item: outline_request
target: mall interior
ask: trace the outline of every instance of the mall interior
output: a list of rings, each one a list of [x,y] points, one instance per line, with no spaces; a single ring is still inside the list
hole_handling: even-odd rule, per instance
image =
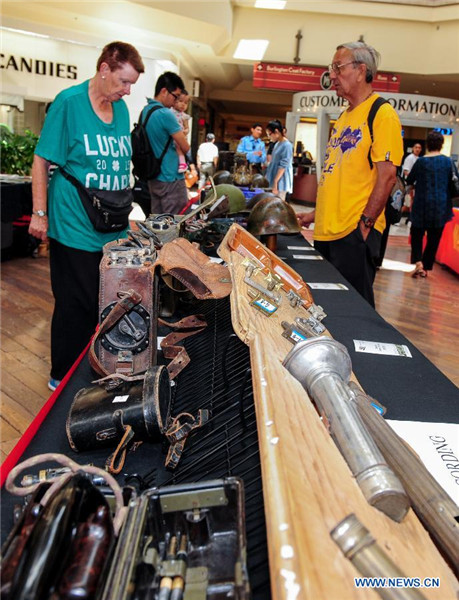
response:
[[[388,245],[374,280],[375,310],[314,247],[314,225],[291,235],[253,237],[245,231],[247,216],[233,217],[224,233],[200,245],[199,258],[185,245],[180,270],[156,248],[160,268],[149,269],[149,300],[106,330],[100,324],[138,282],[123,262],[113,300],[100,315],[99,333],[92,337],[98,361],[105,361],[122,336],[146,329],[146,340],[134,350],[149,361],[139,375],[122,367],[129,349],[120,350],[115,371],[97,371],[88,345],[53,393],[48,389],[51,365],[50,332],[54,305],[47,245],[32,245],[27,230],[32,211],[32,177],[18,162],[17,170],[2,168],[0,447],[2,468],[2,594],[9,598],[186,599],[297,600],[448,599],[459,598],[459,366],[456,337],[459,326],[459,198],[453,199],[453,216],[444,229],[433,267],[426,277],[412,277],[409,188],[399,222],[388,227]],[[37,140],[55,95],[94,76],[97,59],[106,44],[117,39],[135,46],[146,69],[124,98],[132,127],[154,90],[157,78],[167,70],[180,75],[189,94],[189,141],[193,163],[199,147],[212,132],[220,154],[217,169],[234,172],[239,142],[259,123],[268,148],[267,123],[279,119],[293,148],[293,189],[286,200],[295,213],[313,212],[332,128],[347,104],[337,97],[328,71],[338,44],[363,40],[382,56],[372,88],[396,110],[402,126],[404,160],[418,143],[424,156],[429,133],[443,134],[442,154],[459,164],[459,2],[451,0],[142,0],[48,1],[2,1],[0,119],[4,160],[9,139]],[[146,212],[134,204],[129,245],[138,245]],[[183,278],[183,271],[205,273],[207,296]],[[23,500],[14,485],[42,484]],[[243,187],[248,203],[256,193]],[[189,198],[199,197],[196,182]],[[173,330],[167,323],[187,321]]]

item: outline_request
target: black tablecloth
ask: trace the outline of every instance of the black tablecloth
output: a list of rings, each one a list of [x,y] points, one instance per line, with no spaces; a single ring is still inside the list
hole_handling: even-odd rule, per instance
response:
[[[354,373],[365,390],[387,407],[386,417],[390,419],[453,423],[457,421],[458,389],[410,342],[376,312],[343,278],[326,260],[299,260],[292,255],[319,255],[315,250],[304,251],[311,247],[301,235],[293,236],[279,236],[277,253],[309,283],[344,283],[349,290],[313,290],[314,301],[323,307],[327,315],[324,323],[335,339],[347,346],[351,358]],[[221,411],[227,398],[244,399],[243,407],[250,412],[251,425],[238,408],[230,418],[241,430],[242,438],[252,461],[253,445],[257,446],[252,397],[244,397],[249,357],[245,347],[232,335],[229,313],[229,301],[201,303],[194,312],[208,312],[208,347],[203,348],[198,335],[185,343],[192,359],[190,366],[179,376],[176,395],[177,409],[182,411],[187,402],[187,393],[190,389],[198,407],[200,397],[217,402],[213,412]],[[79,463],[91,462],[102,467],[107,456],[107,450],[77,454],[70,450],[65,431],[65,421],[75,393],[90,383],[93,377],[86,356],[62,392],[41,428],[24,453],[23,458],[44,452],[66,453]],[[253,506],[248,518],[249,540],[249,569],[253,586],[256,579],[254,598],[269,599],[269,576],[266,551],[263,526],[258,523],[252,526],[255,515],[263,515],[263,507]],[[171,475],[164,468],[164,449],[159,445],[143,444],[134,455],[129,455],[125,470],[139,473],[155,486],[171,482]],[[195,480],[238,473],[232,465],[246,462],[244,449],[237,448],[238,460],[228,457],[228,467],[223,460],[216,472],[215,466],[188,473],[181,480],[181,470],[194,469],[187,461],[187,452],[191,452],[198,436],[194,434],[172,481]],[[355,352],[353,339],[407,345],[413,358],[369,354]],[[15,500],[2,489],[2,539],[12,526],[12,507]],[[227,352],[231,357],[237,356],[237,370],[232,365],[227,373],[220,373]],[[262,502],[261,488],[249,491],[249,498]],[[212,375],[212,385],[216,388],[209,391],[209,373],[214,369],[221,381],[217,384]],[[259,463],[247,469],[255,473],[256,481],[260,480]],[[286,246],[301,246],[302,250],[289,250]],[[249,444],[245,437],[250,434],[255,437]],[[240,436],[233,434],[226,438],[226,442]],[[211,428],[219,429],[218,419]],[[228,349],[230,337],[235,345]],[[250,487],[252,483],[245,479],[245,486]],[[226,419],[225,408],[220,418]],[[198,390],[201,379],[202,390]]]
[[[30,182],[22,183],[13,183],[1,182],[0,186],[1,206],[1,221],[4,223],[10,223],[24,215],[30,215],[32,212],[32,190]]]

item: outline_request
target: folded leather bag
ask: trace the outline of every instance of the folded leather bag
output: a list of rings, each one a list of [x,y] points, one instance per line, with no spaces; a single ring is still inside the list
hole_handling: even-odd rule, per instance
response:
[[[74,177],[61,168],[59,170],[64,177],[76,187],[81,201],[86,212],[95,230],[104,233],[122,231],[128,227],[129,223],[129,215],[132,209],[133,196],[133,192],[131,188],[127,188],[122,190],[102,190],[94,188],[87,188],[83,185]]]

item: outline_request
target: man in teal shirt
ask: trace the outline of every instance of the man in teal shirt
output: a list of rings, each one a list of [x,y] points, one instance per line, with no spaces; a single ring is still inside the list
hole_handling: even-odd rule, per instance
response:
[[[188,202],[188,196],[183,173],[179,173],[179,161],[175,143],[179,147],[183,154],[187,153],[190,147],[186,138],[171,108],[176,100],[184,89],[183,81],[175,72],[165,72],[158,79],[155,86],[155,99],[148,99],[148,103],[142,113],[144,120],[149,110],[157,105],[161,108],[153,112],[147,122],[146,129],[152,149],[156,157],[160,157],[167,145],[167,149],[162,160],[160,173],[157,178],[148,181],[151,200],[151,214],[157,214],[166,213],[179,214]]]

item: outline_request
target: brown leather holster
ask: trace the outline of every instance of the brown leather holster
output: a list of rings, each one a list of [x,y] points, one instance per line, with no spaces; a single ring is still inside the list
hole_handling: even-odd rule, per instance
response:
[[[183,238],[177,238],[163,246],[158,255],[154,268],[161,267],[162,271],[174,277],[193,293],[195,297],[202,300],[223,298],[230,294],[232,287],[228,268],[220,264],[211,261],[205,254],[200,251],[198,246]]]

